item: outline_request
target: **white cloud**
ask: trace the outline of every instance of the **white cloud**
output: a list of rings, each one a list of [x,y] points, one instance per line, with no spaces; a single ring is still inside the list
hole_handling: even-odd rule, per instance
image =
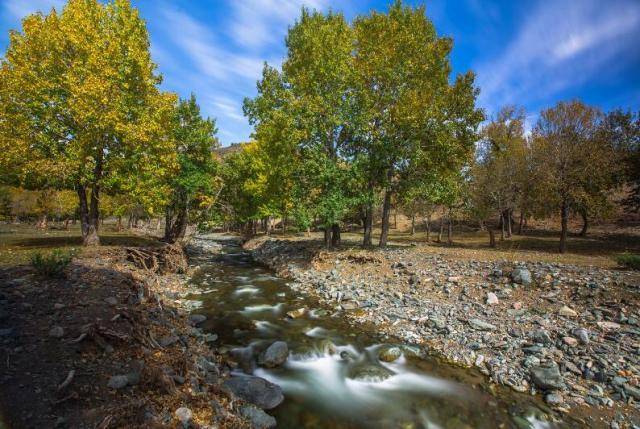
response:
[[[54,6],[58,12],[60,11],[65,2],[64,0],[4,0],[3,8],[9,16],[18,21],[28,15],[39,11],[46,14],[49,13]]]
[[[601,74],[613,71],[625,61],[625,50],[640,37],[640,2],[633,0],[611,0],[605,8],[598,0],[585,0],[578,2],[569,0],[552,3],[542,1],[531,10],[517,35],[497,58],[492,58],[478,66],[478,81],[481,89],[480,102],[491,110],[497,110],[501,105],[513,103],[523,104],[525,100],[540,100],[581,84]]]
[[[273,43],[280,43],[283,39],[287,29],[299,16],[303,5],[312,9],[321,9],[326,6],[326,0],[245,0],[241,1],[233,0],[229,3],[232,9],[232,17],[229,22],[228,33],[233,40],[240,45],[252,49],[257,49]]]

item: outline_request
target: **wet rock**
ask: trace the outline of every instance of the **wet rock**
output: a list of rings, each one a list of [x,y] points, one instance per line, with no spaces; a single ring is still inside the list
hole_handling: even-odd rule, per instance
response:
[[[270,429],[276,427],[276,419],[272,416],[266,413],[262,410],[252,405],[243,405],[240,409],[240,415],[249,421],[252,429]]]
[[[385,380],[393,375],[393,372],[383,367],[375,365],[361,365],[352,369],[349,374],[348,378],[355,380],[369,382],[380,382]]]
[[[60,326],[54,326],[50,329],[49,333],[49,337],[56,338],[62,338],[64,335],[64,329]]]
[[[192,411],[189,408],[185,407],[181,407],[176,410],[175,413],[176,418],[180,421],[185,428],[190,426],[193,415]]]
[[[398,359],[402,356],[402,352],[400,348],[395,346],[389,347],[383,347],[379,353],[378,357],[381,361],[386,362],[392,362]]]
[[[191,314],[189,317],[189,322],[192,326],[196,326],[206,321],[207,319],[208,318],[204,315],[200,314]]]
[[[272,409],[281,403],[284,398],[282,391],[280,387],[262,378],[258,377],[245,375],[246,376],[235,376],[225,381],[225,385],[238,397],[263,409]]]
[[[558,311],[558,313],[560,316],[569,317],[575,317],[578,315],[576,311],[565,305]]]
[[[125,375],[115,375],[110,378],[107,384],[108,387],[114,389],[121,389],[127,386],[129,382],[129,378]]]
[[[288,347],[286,342],[282,341],[276,341],[269,346],[262,355],[259,363],[264,366],[268,368],[273,368],[281,365],[285,363],[288,357],[289,352]]]
[[[298,308],[298,309],[290,311],[286,313],[287,316],[293,319],[296,319],[301,317],[305,315],[307,311],[306,308]]]
[[[486,304],[490,305],[494,305],[499,303],[499,300],[496,294],[491,292],[490,291],[487,295]]]
[[[113,297],[108,297],[104,299],[105,302],[112,306],[116,306],[118,303],[118,302],[117,298]]]
[[[527,286],[532,283],[532,276],[530,271],[526,269],[522,268],[517,268],[512,271],[511,276],[514,283],[521,284]]]
[[[331,340],[325,339],[320,342],[319,347],[321,352],[326,354],[333,355],[338,352],[337,351],[337,347]]]
[[[475,319],[470,319],[468,322],[470,326],[477,330],[488,331],[492,331],[497,329],[498,328],[494,325],[479,319],[473,318]]]
[[[530,368],[530,375],[533,382],[537,387],[543,390],[555,389],[559,389],[563,387],[563,379],[556,364],[547,367],[539,366]]]

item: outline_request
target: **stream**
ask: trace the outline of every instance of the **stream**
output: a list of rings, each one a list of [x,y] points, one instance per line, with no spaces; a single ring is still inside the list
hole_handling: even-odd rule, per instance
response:
[[[287,285],[287,280],[278,277],[270,270],[258,264],[233,241],[212,243],[218,247],[214,253],[197,255],[192,261],[200,267],[190,280],[199,290],[188,297],[196,306],[195,312],[206,315],[208,319],[202,326],[204,331],[218,334],[217,345],[221,351],[247,357],[237,368],[237,372],[248,372],[277,384],[283,389],[285,401],[269,413],[277,419],[278,428],[407,428],[546,428],[567,427],[561,423],[551,423],[536,398],[512,392],[492,395],[484,376],[477,372],[442,363],[436,358],[427,356],[418,347],[380,338],[370,326],[353,326],[341,317],[341,312],[320,305],[312,298],[293,292]],[[255,365],[255,358],[270,345],[278,340],[287,342],[290,356],[284,366],[268,369]]]

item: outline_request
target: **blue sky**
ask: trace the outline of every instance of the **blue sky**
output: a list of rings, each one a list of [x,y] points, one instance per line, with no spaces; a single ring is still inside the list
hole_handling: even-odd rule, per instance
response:
[[[501,0],[427,0],[408,4],[426,4],[427,14],[434,22],[439,33],[455,38],[452,59],[454,73],[474,69],[481,92],[479,103],[491,116],[504,104],[519,104],[527,109],[529,126],[535,122],[538,112],[562,99],[580,98],[605,110],[617,107],[640,109],[640,0],[535,0],[523,1]],[[288,26],[295,21],[303,4],[315,9],[341,11],[350,19],[373,9],[386,10],[390,0],[131,0],[147,22],[151,37],[153,57],[164,77],[163,87],[184,96],[195,93],[204,112],[217,120],[220,140],[224,145],[249,139],[251,129],[242,113],[242,98],[255,95],[255,82],[259,78],[263,61],[279,66],[285,53],[284,38]],[[21,16],[40,10],[46,11],[64,4],[64,0],[0,0],[0,47],[6,48],[9,29],[19,29]]]

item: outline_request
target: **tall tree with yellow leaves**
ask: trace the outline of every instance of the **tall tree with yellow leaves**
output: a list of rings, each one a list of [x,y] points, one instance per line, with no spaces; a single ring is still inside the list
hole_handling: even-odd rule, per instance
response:
[[[171,172],[175,167],[174,143],[164,127],[170,121],[176,96],[160,92],[158,88],[161,79],[150,56],[148,35],[145,24],[128,0],[117,0],[104,4],[96,0],[69,0],[60,13],[53,9],[47,16],[39,13],[24,18],[21,31],[11,32],[9,45],[0,67],[0,166],[10,180],[41,189],[49,187],[73,189],[78,195],[84,245],[99,245],[98,231],[100,193],[110,189],[133,189],[148,181],[159,184],[157,178]],[[158,185],[151,192],[163,193],[167,191]]]

